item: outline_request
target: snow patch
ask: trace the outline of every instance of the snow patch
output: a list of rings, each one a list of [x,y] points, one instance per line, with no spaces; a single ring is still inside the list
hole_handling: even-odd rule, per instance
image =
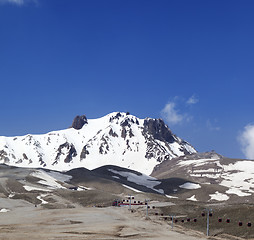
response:
[[[197,200],[195,195],[192,196],[186,199],[186,200],[195,201],[199,201]]]
[[[119,179],[121,179],[117,176],[112,176],[112,178]]]
[[[217,166],[220,166],[219,161],[215,161],[221,159],[217,156],[218,157],[203,159],[197,159],[187,160],[183,160],[179,161],[178,165],[185,166],[190,165],[197,166],[195,167],[200,166],[207,164],[205,163],[209,162],[207,163],[214,161],[219,165]]]
[[[142,191],[136,189],[126,185],[122,184],[122,186],[131,190],[138,193],[142,193]]]
[[[229,198],[226,194],[220,193],[217,191],[213,194],[208,195],[211,197],[210,200],[223,201],[225,201],[229,199]]]
[[[248,193],[244,192],[238,188],[234,187],[231,187],[230,189],[225,192],[228,194],[234,194],[241,197],[248,196],[252,195],[250,194],[252,193]]]
[[[83,186],[78,186],[78,190],[77,188],[78,191],[90,190],[94,190],[95,189]]]
[[[5,213],[11,211],[8,209],[2,208],[0,211],[0,213]]]
[[[10,193],[8,197],[11,198],[15,196],[15,194],[14,193]]]
[[[60,184],[56,182],[58,181],[58,180],[51,176],[55,176],[59,178],[63,179],[65,175],[61,174],[63,175],[61,176],[57,174],[52,172],[50,173],[48,173],[42,170],[40,170],[33,172],[31,175],[38,178],[43,179],[37,182],[43,185],[47,186],[51,189],[57,189],[61,188],[62,189],[67,189]],[[67,179],[69,179],[68,177]]]
[[[168,198],[171,198],[174,199],[172,198],[176,199],[179,197],[168,195],[164,195]]]
[[[222,178],[224,179],[220,184],[220,185],[228,187],[230,189],[225,193],[231,194],[235,194],[239,196],[248,196],[252,194],[250,193],[254,193],[253,187],[254,185],[254,161],[239,161],[232,164],[226,165],[225,164],[224,169],[225,173],[222,174]]]
[[[68,182],[71,178],[72,180],[72,176],[57,172],[53,171],[49,171],[51,172],[47,172],[47,176],[48,175],[57,180],[57,181],[64,182]]]
[[[24,185],[23,187],[24,187],[26,191],[41,191],[50,192],[51,190],[50,189],[40,188],[37,187]]]
[[[188,182],[184,183],[184,184],[179,186],[180,188],[189,189],[198,189],[202,187],[198,184],[193,183],[189,182]]]
[[[49,194],[42,194],[39,196],[37,196],[37,199],[41,201],[41,204],[46,204],[49,203],[42,198],[45,197]]]

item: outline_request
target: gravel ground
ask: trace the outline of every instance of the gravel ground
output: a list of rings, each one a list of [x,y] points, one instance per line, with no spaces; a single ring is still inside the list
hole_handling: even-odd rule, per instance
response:
[[[106,240],[125,239],[140,239],[161,240],[176,239],[183,240],[206,239],[206,237],[196,232],[190,232],[184,234],[171,230],[171,227],[165,222],[160,221],[156,222],[145,218],[141,212],[130,212],[127,207],[123,207],[119,208],[115,207],[100,208],[92,207],[78,207],[70,209],[45,209],[40,206],[36,207],[34,205],[22,200],[15,200],[0,198],[1,209],[7,209],[0,212],[0,239],[10,240],[45,239],[59,239],[63,240],[76,239],[102,239]]]

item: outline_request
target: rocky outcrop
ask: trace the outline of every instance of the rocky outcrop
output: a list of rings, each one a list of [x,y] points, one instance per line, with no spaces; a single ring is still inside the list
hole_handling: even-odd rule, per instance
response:
[[[176,140],[173,134],[169,128],[167,126],[162,119],[156,119],[146,118],[144,122],[144,132],[146,132],[153,136],[154,138],[155,139],[169,143],[172,143],[176,141]]]
[[[76,116],[74,119],[71,127],[77,130],[81,129],[84,125],[88,123],[87,120],[86,116],[84,115],[80,116]]]
[[[9,162],[9,158],[6,156],[8,155],[6,151],[2,150],[0,152],[0,160],[4,160],[4,163],[8,163]]]
[[[59,160],[61,155],[62,155],[66,156],[64,160],[65,163],[67,163],[71,162],[72,158],[76,156],[77,156],[77,152],[73,144],[71,144],[67,142],[59,146],[58,150],[57,151],[57,155],[55,160],[56,160],[53,164],[59,163],[58,162]],[[63,153],[67,151],[67,154]]]
[[[86,157],[89,153],[88,149],[87,151],[88,145],[85,145],[82,150],[80,156],[80,158],[81,160],[86,158]]]
[[[118,137],[117,133],[112,130],[112,128],[110,128],[109,135],[114,137]]]
[[[110,117],[109,122],[113,122],[115,120],[119,120],[122,116],[123,115],[119,112],[114,116]]]

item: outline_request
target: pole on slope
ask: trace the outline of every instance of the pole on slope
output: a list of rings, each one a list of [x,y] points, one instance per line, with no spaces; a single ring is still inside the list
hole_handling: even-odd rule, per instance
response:
[[[207,209],[207,236],[209,236],[209,209]]]
[[[173,231],[173,221],[174,215],[171,215],[171,228]]]
[[[207,236],[209,236],[209,222],[210,212],[213,210],[211,209],[206,209],[207,211]]]
[[[129,210],[131,210],[131,195],[128,196],[130,196],[129,199]]]
[[[146,217],[148,217],[148,201],[150,200],[145,199],[146,209]]]

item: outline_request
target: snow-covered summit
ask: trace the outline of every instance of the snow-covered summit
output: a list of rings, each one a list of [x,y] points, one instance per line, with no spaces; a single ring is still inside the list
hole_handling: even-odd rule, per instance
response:
[[[22,167],[40,167],[62,171],[74,168],[81,167],[92,169],[105,165],[114,165],[132,169],[146,174],[150,174],[155,166],[159,163],[165,160],[191,153],[197,152],[190,144],[174,135],[162,119],[151,119],[153,118],[140,119],[128,113],[114,112],[97,119],[87,119],[85,115],[76,117],[73,122],[72,127],[64,130],[50,132],[46,134],[38,135],[29,135],[14,137],[0,137],[0,163]]]

